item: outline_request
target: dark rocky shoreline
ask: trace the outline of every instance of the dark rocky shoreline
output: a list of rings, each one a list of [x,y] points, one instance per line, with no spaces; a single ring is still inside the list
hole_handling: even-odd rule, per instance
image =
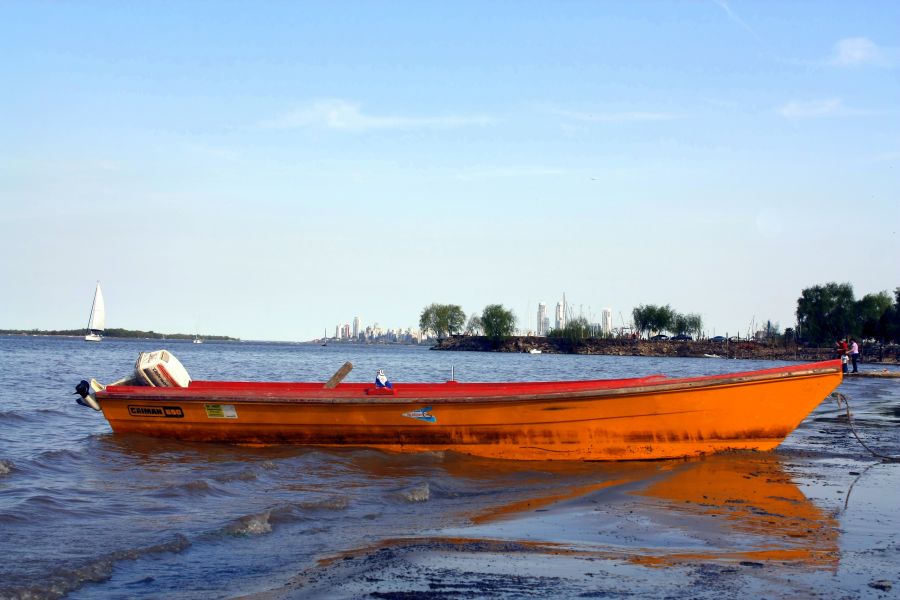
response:
[[[591,338],[579,340],[529,336],[514,336],[497,341],[481,336],[454,336],[440,341],[431,349],[451,351],[510,352],[527,353],[534,350],[549,354],[577,354],[622,356],[683,357],[707,358],[712,357],[769,360],[806,361],[821,361],[837,358],[835,349],[764,343],[746,340],[718,342],[703,340],[692,341],[611,339]],[[864,345],[861,349],[861,363],[900,364],[900,345]]]

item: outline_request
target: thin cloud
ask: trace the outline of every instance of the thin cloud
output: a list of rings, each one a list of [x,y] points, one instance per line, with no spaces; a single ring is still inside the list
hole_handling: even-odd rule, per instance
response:
[[[375,115],[364,112],[361,104],[341,99],[322,99],[291,111],[271,121],[264,123],[266,127],[282,129],[313,128],[352,132],[383,130],[419,129],[425,128],[442,129],[470,126],[487,125],[496,122],[493,118],[480,115],[461,116],[457,115],[421,116]]]
[[[806,101],[792,100],[781,106],[777,111],[781,116],[788,119],[809,119],[848,116],[856,116],[874,114],[870,111],[847,107],[840,98],[830,98],[828,99]]]
[[[678,119],[682,117],[676,114],[660,112],[643,112],[639,111],[606,113],[593,113],[579,112],[559,111],[560,115],[576,120],[588,122],[604,122],[609,123],[622,122],[665,121]]]
[[[767,45],[758,33],[743,20],[730,6],[727,0],[713,0],[713,2],[721,8],[732,22],[733,22],[753,37],[754,39],[761,47],[766,48]]]
[[[874,66],[886,67],[897,64],[900,53],[896,49],[882,48],[867,38],[863,37],[843,38],[835,44],[832,55],[828,62],[830,66],[845,67]]]

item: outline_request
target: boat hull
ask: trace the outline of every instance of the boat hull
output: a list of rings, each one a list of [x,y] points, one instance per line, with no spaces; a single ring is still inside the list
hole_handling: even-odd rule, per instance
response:
[[[319,384],[260,384],[194,381],[189,388],[110,387],[98,394],[98,400],[115,433],[134,433],[193,441],[250,444],[294,444],[328,446],[364,446],[399,452],[452,451],[494,458],[534,460],[627,460],[687,457],[733,449],[772,450],[841,382],[840,362],[831,362],[712,378],[670,379],[659,377],[631,380],[542,384],[398,384],[398,392],[379,392],[363,384],[343,384],[324,393]]]

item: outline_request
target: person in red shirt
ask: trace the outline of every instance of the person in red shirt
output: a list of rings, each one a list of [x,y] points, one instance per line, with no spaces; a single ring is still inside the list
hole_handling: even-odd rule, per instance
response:
[[[839,354],[842,364],[842,373],[848,373],[848,345],[845,339],[841,339],[837,344]]]

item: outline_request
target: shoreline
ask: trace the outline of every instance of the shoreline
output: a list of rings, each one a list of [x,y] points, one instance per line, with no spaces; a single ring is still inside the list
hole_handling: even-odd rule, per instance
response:
[[[838,358],[834,348],[805,347],[792,344],[785,346],[744,340],[738,341],[713,342],[709,340],[681,341],[663,340],[656,341],[644,340],[590,338],[582,340],[529,336],[511,336],[498,342],[482,336],[455,336],[441,340],[433,346],[432,350],[451,351],[526,353],[537,351],[542,354],[574,354],[620,356],[669,357],[688,358],[778,360],[805,362],[816,362]],[[860,364],[900,364],[900,345],[885,346],[864,345],[861,349]]]

